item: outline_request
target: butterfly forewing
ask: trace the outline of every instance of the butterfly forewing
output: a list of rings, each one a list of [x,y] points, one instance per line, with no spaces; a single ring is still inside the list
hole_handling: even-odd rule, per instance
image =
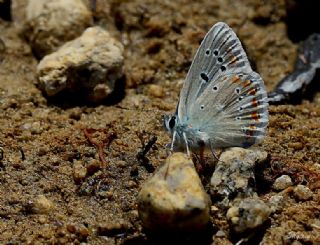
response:
[[[181,122],[186,122],[190,116],[190,107],[198,97],[200,97],[209,84],[223,76],[240,71],[250,73],[252,70],[246,55],[238,38],[231,28],[225,23],[220,22],[215,24],[207,34],[201,44],[195,56],[181,91],[180,99],[178,107],[178,116]]]

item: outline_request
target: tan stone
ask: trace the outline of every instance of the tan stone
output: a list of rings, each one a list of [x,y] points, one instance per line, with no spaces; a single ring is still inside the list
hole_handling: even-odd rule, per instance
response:
[[[153,177],[146,181],[139,193],[138,198],[139,215],[145,227],[151,229],[189,230],[200,229],[208,223],[210,206],[211,202],[201,183],[200,179],[194,167],[192,160],[182,153],[175,153],[168,157],[165,164],[157,171]]]
[[[87,27],[91,25],[93,21],[91,12],[89,10],[81,0],[57,0],[53,1],[41,0],[29,0],[26,7],[25,22],[25,34],[31,45],[36,55],[40,58],[54,51],[65,42],[73,39],[79,36]]]
[[[93,102],[98,102],[106,98],[114,89],[115,83],[123,74],[123,45],[115,39],[105,30],[100,27],[90,27],[78,38],[65,44],[55,52],[44,57],[39,64],[37,68],[37,72],[39,83],[39,87],[49,96],[53,96],[63,91],[73,93]]]

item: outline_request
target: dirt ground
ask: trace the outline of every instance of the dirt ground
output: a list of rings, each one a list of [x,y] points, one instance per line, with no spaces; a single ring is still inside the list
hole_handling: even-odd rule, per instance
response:
[[[144,230],[138,216],[136,198],[140,187],[164,161],[168,153],[165,146],[171,139],[162,128],[161,115],[174,112],[182,83],[200,41],[213,24],[220,20],[228,23],[240,37],[257,71],[261,74],[269,91],[286,75],[293,69],[297,50],[297,43],[293,43],[287,34],[288,3],[283,0],[256,1],[252,0],[235,1],[215,0],[192,1],[188,0],[162,1],[151,0],[109,1],[98,0],[95,10],[95,24],[104,27],[125,45],[125,68],[126,84],[125,95],[120,102],[89,106],[47,99],[36,86],[36,68],[38,61],[34,56],[29,45],[22,37],[14,22],[9,20],[0,20],[0,225],[0,244],[41,243],[57,244],[86,242],[90,244],[143,244],[160,243],[156,236]],[[282,210],[272,214],[265,227],[257,232],[256,243],[269,244],[320,244],[320,90],[312,98],[295,105],[270,106],[270,122],[266,138],[258,147],[270,153],[270,159],[263,170],[258,183],[258,191],[262,199],[267,200],[276,194],[271,187],[274,179],[284,174],[290,175],[294,183],[308,186],[313,192],[312,198],[303,202],[292,195],[292,187],[285,190]],[[200,244],[229,244],[238,240],[227,235],[213,241],[212,236],[219,230],[224,230],[228,235],[229,229],[224,213],[212,213],[210,228],[203,237],[195,235],[194,239]],[[158,139],[146,156],[150,160],[140,161],[136,156],[144,143],[148,142],[154,135]],[[105,161],[101,161],[98,149],[90,140],[102,146]],[[187,243],[182,237],[180,242]]]

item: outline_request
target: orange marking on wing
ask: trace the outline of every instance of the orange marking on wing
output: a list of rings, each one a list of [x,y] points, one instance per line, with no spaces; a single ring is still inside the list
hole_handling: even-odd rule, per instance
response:
[[[254,98],[251,103],[253,107],[257,107],[258,105],[258,101]]]
[[[251,83],[251,81],[249,80],[247,80],[243,82],[243,86],[246,87],[250,85]]]
[[[249,138],[254,135],[255,131],[257,127],[254,125],[249,125],[249,127],[246,131],[246,134],[248,138]]]
[[[251,113],[251,118],[257,121],[260,119],[260,115],[256,112],[252,112],[254,113]]]
[[[256,89],[254,88],[250,89],[248,92],[248,94],[253,95],[257,94],[256,93]]]
[[[234,76],[232,79],[232,83],[237,83],[240,79],[240,77],[238,76]]]
[[[233,56],[233,57],[229,64],[232,64],[236,62],[237,61],[237,57],[235,56]]]

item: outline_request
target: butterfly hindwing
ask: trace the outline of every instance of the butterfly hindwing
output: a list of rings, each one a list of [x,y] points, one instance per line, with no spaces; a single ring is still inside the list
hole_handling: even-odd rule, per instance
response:
[[[190,116],[188,122],[193,128],[206,133],[211,143],[212,148],[237,146],[246,147],[258,142],[262,139],[265,134],[266,128],[268,122],[267,95],[262,79],[259,74],[252,71],[248,73],[238,72],[229,74],[220,77],[216,80],[212,81],[190,107]]]
[[[212,27],[203,40],[196,54],[186,78],[181,93],[178,109],[178,116],[182,122],[187,120],[189,115],[189,107],[205,90],[208,85],[212,82],[227,74],[236,73],[238,69],[249,74],[252,70],[245,52],[238,38],[231,28],[226,23],[219,22]]]

